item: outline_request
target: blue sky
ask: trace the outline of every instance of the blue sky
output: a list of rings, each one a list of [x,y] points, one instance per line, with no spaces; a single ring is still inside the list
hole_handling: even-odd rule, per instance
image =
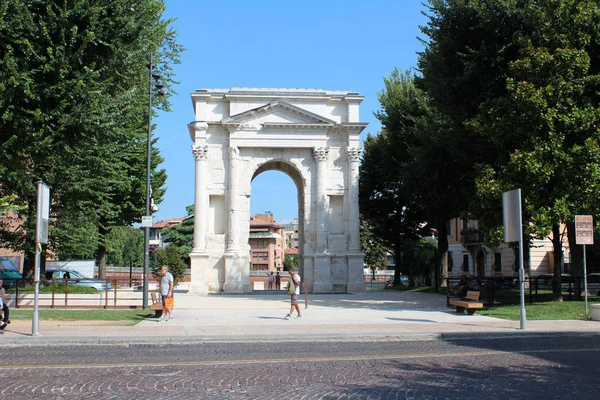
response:
[[[377,133],[381,126],[372,114],[379,109],[377,94],[383,87],[383,77],[388,76],[395,67],[402,70],[416,66],[417,54],[422,48],[416,37],[422,37],[418,27],[426,22],[420,0],[307,0],[294,2],[274,1],[233,1],[166,0],[167,9],[164,17],[177,19],[173,25],[179,35],[179,42],[188,49],[182,54],[182,64],[175,66],[176,80],[182,82],[174,88],[179,93],[172,97],[172,112],[160,114],[153,122],[158,125],[155,133],[168,176],[166,194],[154,221],[186,215],[185,207],[194,202],[194,164],[187,124],[195,119],[189,94],[199,88],[259,87],[314,88],[356,91],[366,97],[361,106],[361,121],[370,123],[361,136],[362,141],[368,133]],[[286,222],[297,216],[297,191],[291,179],[282,173],[271,171],[257,176],[252,184],[251,213],[271,211],[278,222]]]

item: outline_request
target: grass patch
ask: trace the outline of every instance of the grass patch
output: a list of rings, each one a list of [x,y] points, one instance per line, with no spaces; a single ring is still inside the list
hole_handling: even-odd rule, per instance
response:
[[[39,312],[39,318],[43,320],[91,320],[114,321],[131,321],[133,324],[154,316],[154,312],[145,310],[111,309],[94,309],[82,310],[60,309],[41,309]],[[33,313],[33,309],[12,308],[10,316],[11,320],[22,319],[32,319]]]
[[[525,291],[526,311],[526,316],[528,320],[583,320],[585,315],[584,305],[584,301],[575,300],[575,296],[569,297],[569,293],[563,293],[564,302],[556,302],[552,301],[553,296],[551,290],[539,289],[536,299],[535,291],[531,297],[533,303],[530,302],[529,290]],[[520,320],[520,291],[517,289],[497,289],[495,292],[495,299],[496,305],[492,307],[485,306],[485,308],[477,311],[477,314],[509,320]],[[427,286],[418,288],[402,289],[413,292],[430,293],[436,293],[434,286]],[[588,305],[595,303],[600,303],[600,296],[588,296]],[[446,294],[448,288],[439,288],[437,294]],[[591,317],[591,309],[588,309],[588,317]]]
[[[527,320],[584,320],[584,302],[580,301],[573,301],[551,302],[538,302],[525,305]],[[481,309],[477,311],[477,314],[498,318],[509,320],[520,320],[520,304],[511,304]],[[590,297],[588,305],[593,302],[594,297]],[[588,317],[591,317],[591,308],[588,311]],[[600,299],[595,295],[596,302]]]

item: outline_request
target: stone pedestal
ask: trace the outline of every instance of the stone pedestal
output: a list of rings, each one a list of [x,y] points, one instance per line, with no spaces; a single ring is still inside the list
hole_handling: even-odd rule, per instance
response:
[[[196,294],[208,294],[209,292],[208,278],[209,260],[209,254],[205,252],[190,252],[191,271],[192,273],[188,292]]]
[[[323,253],[318,253],[313,255],[314,275],[313,293],[329,293],[333,292],[333,287],[331,281],[331,274],[330,255]]]
[[[353,293],[365,291],[364,274],[364,253],[360,252],[356,252],[354,253],[350,253],[347,255],[348,273],[348,279],[347,292]]]
[[[240,257],[239,253],[233,252],[227,252],[223,255],[225,263],[225,281],[223,287],[223,291],[226,293],[251,293],[252,289],[249,278],[246,274],[243,274],[243,268],[248,268],[245,262],[245,258]]]

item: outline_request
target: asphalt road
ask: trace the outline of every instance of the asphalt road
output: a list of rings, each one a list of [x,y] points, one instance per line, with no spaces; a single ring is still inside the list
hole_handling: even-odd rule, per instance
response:
[[[195,345],[149,345],[95,346],[69,345],[67,337],[63,346],[3,348],[0,359],[0,397],[8,399],[142,399],[168,398],[173,399],[219,398],[228,399],[542,399],[600,399],[600,334],[580,334],[576,335],[547,335],[485,339],[479,336],[456,340],[333,342],[313,342],[309,339],[300,342],[210,343]]]

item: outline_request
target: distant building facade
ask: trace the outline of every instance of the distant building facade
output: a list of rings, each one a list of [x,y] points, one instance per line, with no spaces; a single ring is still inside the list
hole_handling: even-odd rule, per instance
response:
[[[478,221],[456,218],[449,221],[447,226],[448,234],[448,240],[452,269],[448,271],[448,277],[459,277],[463,275],[494,277],[514,277],[518,275],[518,261],[512,248],[504,243],[495,248],[491,248],[485,245],[483,235],[479,228]],[[563,263],[562,259],[554,261],[554,255],[552,243],[548,238],[543,240],[533,240],[529,252],[530,275],[535,276],[554,273],[555,264],[559,269]],[[563,242],[563,249],[564,261],[571,258],[566,238]],[[563,272],[568,272],[568,261]]]
[[[154,223],[150,228],[149,237],[149,245],[152,251],[157,250],[164,249],[165,245],[162,238],[162,230],[163,230],[172,226],[180,224],[187,218],[174,218],[158,221]]]
[[[284,226],[285,240],[285,245],[287,249],[295,248],[299,248],[299,218],[294,218],[293,222],[289,223]]]
[[[285,232],[284,227],[276,223],[273,214],[257,214],[250,219],[249,245],[250,247],[250,259],[251,269],[256,270],[272,271],[283,270],[283,266],[285,246]]]

